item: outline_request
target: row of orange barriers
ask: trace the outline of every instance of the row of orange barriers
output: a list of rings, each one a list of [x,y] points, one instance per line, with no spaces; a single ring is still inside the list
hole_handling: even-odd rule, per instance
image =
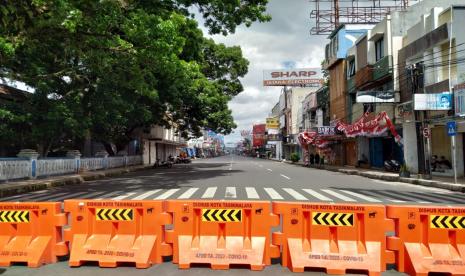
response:
[[[196,264],[210,264],[213,269],[227,269],[232,265],[247,265],[253,270],[261,270],[275,258],[281,258],[282,265],[295,272],[302,272],[306,269],[323,269],[329,274],[341,274],[353,272],[364,272],[370,275],[380,275],[390,263],[396,265],[398,271],[414,275],[427,275],[431,273],[448,273],[454,275],[465,275],[465,207],[352,205],[294,202],[222,201],[180,200],[156,201],[66,200],[62,212],[60,203],[0,203],[0,266],[7,266],[17,262],[26,262],[29,267],[37,267],[43,264],[56,262],[60,256],[69,256],[69,266],[79,266],[89,261],[98,262],[101,267],[115,267],[122,263],[134,263],[137,268],[146,268],[163,261],[165,257],[172,256],[172,261],[184,269]]]

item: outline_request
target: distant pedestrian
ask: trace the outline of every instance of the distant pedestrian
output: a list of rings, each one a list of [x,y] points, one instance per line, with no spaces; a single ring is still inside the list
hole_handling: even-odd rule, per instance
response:
[[[315,160],[314,160],[316,165],[319,165],[320,161],[320,155],[317,153],[315,156]]]
[[[309,159],[310,165],[314,165],[315,159],[315,155],[312,153],[311,152]]]

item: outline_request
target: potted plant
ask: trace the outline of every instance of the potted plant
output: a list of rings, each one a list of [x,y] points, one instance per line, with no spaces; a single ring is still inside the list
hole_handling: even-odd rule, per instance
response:
[[[407,165],[406,164],[402,164],[404,165],[401,165],[399,172],[399,176],[402,177],[406,178],[410,178],[410,171]]]
[[[299,161],[300,159],[299,155],[298,154],[294,152],[294,153],[291,154],[290,158],[293,163],[295,163]]]

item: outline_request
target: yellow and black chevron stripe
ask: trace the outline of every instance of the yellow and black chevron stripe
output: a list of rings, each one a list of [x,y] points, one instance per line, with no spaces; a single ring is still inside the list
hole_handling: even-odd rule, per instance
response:
[[[240,209],[202,209],[202,221],[207,222],[241,222],[242,218],[242,210]]]
[[[430,228],[451,229],[465,229],[465,216],[456,216],[436,215],[430,215]]]
[[[353,226],[354,224],[354,214],[352,213],[338,213],[318,212],[314,212],[312,217],[313,225],[337,226]]]
[[[30,216],[29,211],[21,211],[17,210],[19,211],[0,211],[0,223],[29,223],[30,221]]]
[[[102,221],[132,221],[133,219],[133,209],[99,209],[99,207],[96,211],[96,219]]]

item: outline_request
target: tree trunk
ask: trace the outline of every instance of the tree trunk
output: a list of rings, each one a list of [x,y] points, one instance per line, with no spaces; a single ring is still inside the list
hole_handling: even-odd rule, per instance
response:
[[[102,142],[102,143],[104,146],[106,150],[110,157],[111,156],[115,156],[115,152],[113,150],[111,143],[106,142]]]

